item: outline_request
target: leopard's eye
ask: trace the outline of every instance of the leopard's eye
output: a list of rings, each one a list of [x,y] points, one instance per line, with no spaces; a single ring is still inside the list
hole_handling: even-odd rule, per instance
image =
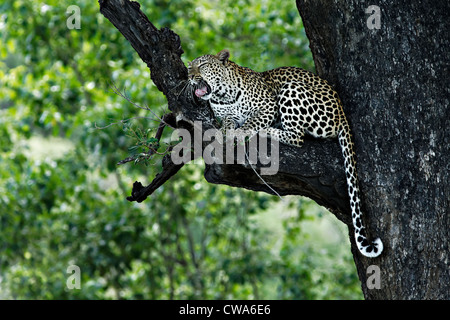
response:
[[[200,70],[203,68],[203,70],[205,66],[206,68],[207,62],[204,62],[202,63],[198,66],[199,71]]]

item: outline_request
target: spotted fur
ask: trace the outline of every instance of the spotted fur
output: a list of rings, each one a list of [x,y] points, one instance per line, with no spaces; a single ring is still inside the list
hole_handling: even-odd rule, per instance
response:
[[[356,243],[358,248],[362,254],[368,257],[376,257],[383,251],[383,245],[379,237],[371,243],[367,240],[365,229],[362,222],[361,204],[358,185],[354,150],[349,125],[343,111],[341,102],[337,94],[326,81],[314,74],[300,68],[292,67],[283,67],[263,72],[257,72],[245,67],[240,66],[229,60],[229,50],[223,50],[216,55],[204,55],[193,60],[188,66],[189,82],[196,96],[209,101],[215,115],[222,119],[222,130],[234,129],[243,135],[252,135],[263,129],[273,138],[289,145],[301,147],[306,133],[318,138],[331,138],[338,137],[344,159],[345,170]]]

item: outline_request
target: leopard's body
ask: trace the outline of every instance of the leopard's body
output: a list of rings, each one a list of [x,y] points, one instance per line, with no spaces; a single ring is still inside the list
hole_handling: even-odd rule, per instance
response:
[[[222,118],[222,130],[234,129],[244,135],[252,135],[263,129],[273,138],[283,143],[294,146],[301,147],[305,133],[318,138],[329,138],[338,137],[343,155],[356,243],[358,248],[363,255],[370,257],[376,257],[383,251],[383,245],[379,238],[371,243],[367,240],[365,229],[362,223],[361,203],[359,193],[353,145],[349,125],[343,111],[341,102],[337,94],[326,81],[314,74],[300,68],[292,67],[283,67],[263,72],[257,72],[228,60],[229,54],[228,50],[223,50],[216,55],[204,55],[192,61],[188,66],[189,81],[197,97],[209,101],[216,117]]]

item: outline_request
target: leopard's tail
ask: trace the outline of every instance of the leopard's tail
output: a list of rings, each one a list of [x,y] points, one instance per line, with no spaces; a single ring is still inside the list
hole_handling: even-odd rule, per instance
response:
[[[378,238],[371,243],[368,241],[362,219],[361,204],[357,177],[355,155],[354,156],[353,144],[348,123],[344,115],[343,115],[340,128],[338,134],[339,143],[343,154],[348,188],[348,192],[350,199],[350,204],[352,215],[352,220],[355,231],[355,238],[357,247],[362,254],[367,257],[377,257],[383,250],[383,242]]]

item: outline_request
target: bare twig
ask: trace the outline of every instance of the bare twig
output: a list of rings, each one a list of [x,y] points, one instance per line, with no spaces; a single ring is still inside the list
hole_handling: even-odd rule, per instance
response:
[[[132,117],[127,119],[121,120],[114,122],[111,123],[105,126],[99,127],[95,121],[94,123],[95,129],[102,130],[114,125],[121,124],[123,124],[131,120],[139,119],[156,120],[154,119],[149,117],[137,116],[136,117]]]
[[[116,85],[112,82],[110,86],[114,93],[123,98],[136,107],[150,112],[150,113],[156,117],[156,119],[151,119],[153,120],[162,122],[163,120],[163,118],[162,118],[158,115],[150,108],[146,105],[144,107],[139,105],[133,101],[128,97],[124,87],[123,93],[118,89]]]

